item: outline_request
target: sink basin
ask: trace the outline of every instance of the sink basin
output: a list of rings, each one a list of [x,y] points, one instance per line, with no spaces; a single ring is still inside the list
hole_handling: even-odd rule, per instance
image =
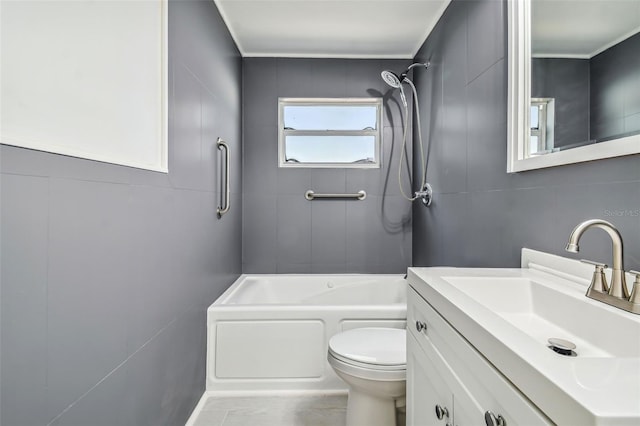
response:
[[[522,268],[409,268],[408,282],[429,304],[501,373],[556,424],[587,425],[640,425],[640,316],[585,297],[593,269],[574,260],[535,251],[523,249]],[[565,356],[549,349],[548,338],[563,339],[574,343],[576,356]]]
[[[482,276],[443,276],[442,279],[474,300],[502,318],[514,327],[542,345],[548,346],[548,338],[559,338],[570,341],[576,345],[575,353],[581,357],[640,357],[640,324],[631,317],[585,297],[583,289],[566,282],[562,285],[549,283],[542,280],[518,277]]]

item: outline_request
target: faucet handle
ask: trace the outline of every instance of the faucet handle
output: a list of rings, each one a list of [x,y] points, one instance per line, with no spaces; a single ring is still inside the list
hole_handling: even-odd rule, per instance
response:
[[[580,262],[592,265],[596,267],[596,270],[600,269],[601,270],[607,269],[609,267],[606,264],[588,260],[586,259],[580,259]]]
[[[628,272],[635,275],[635,280],[633,284],[631,295],[630,294],[629,301],[632,303],[636,304],[640,304],[640,272],[635,270],[631,270]]]
[[[608,265],[584,259],[581,259],[580,262],[588,264],[595,266],[595,270],[593,274],[592,280],[587,294],[592,291],[596,291],[604,293],[607,293],[609,289],[604,272]],[[638,296],[640,299],[640,294]]]

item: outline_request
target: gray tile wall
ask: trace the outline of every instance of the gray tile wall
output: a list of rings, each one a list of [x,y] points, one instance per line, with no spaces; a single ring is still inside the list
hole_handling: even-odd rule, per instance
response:
[[[592,58],[590,62],[592,103],[591,116],[592,137],[600,139],[620,134],[631,134],[640,132],[640,33],[635,35]]]
[[[533,58],[531,66],[531,97],[536,98],[555,98],[554,131],[554,147],[561,147],[578,143],[584,143],[590,139],[589,133],[590,90],[589,85],[590,72],[589,59],[543,58]]]
[[[320,59],[244,58],[243,63],[243,144],[244,149],[243,182],[244,211],[243,216],[243,273],[400,273],[411,264],[411,204],[400,197],[397,187],[397,170],[402,140],[402,122],[399,95],[384,84],[379,73],[386,68],[400,73],[410,62],[401,60],[354,60]],[[279,169],[277,165],[277,97],[384,97],[385,110],[383,151],[383,168],[374,170],[316,169]],[[307,201],[303,195],[309,188],[317,192],[356,192],[363,189],[368,193],[365,201]]]
[[[204,390],[206,308],[241,273],[241,58],[212,1],[169,2],[170,105],[169,175],[1,145],[1,340],[2,395],[0,424],[8,426],[68,425],[183,425]],[[214,141],[220,134],[231,144],[233,162],[231,210],[221,221],[216,218],[220,169]]]
[[[416,204],[413,209],[413,263],[418,266],[445,265],[460,266],[519,267],[520,248],[527,247],[570,257],[582,257],[609,263],[611,259],[611,244],[605,233],[595,230],[584,235],[579,256],[566,253],[564,247],[571,231],[580,221],[591,218],[601,218],[612,221],[621,231],[625,244],[625,264],[627,269],[640,267],[640,155],[630,156],[512,174],[506,174],[506,99],[507,79],[505,59],[506,39],[506,2],[493,0],[473,1],[454,0],[417,55],[418,60],[430,59],[434,66],[425,74],[417,74],[422,125],[429,137],[430,151],[428,178],[435,190],[435,199],[430,210]]]

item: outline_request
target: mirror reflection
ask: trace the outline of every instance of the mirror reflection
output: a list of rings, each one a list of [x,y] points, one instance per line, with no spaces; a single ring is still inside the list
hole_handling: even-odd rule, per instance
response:
[[[531,6],[531,95],[529,144],[525,151],[529,157],[615,139],[640,133],[640,0],[533,0]]]

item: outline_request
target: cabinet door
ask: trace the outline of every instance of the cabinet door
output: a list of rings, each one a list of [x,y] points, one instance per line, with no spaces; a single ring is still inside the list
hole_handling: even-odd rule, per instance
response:
[[[452,393],[440,373],[419,345],[414,336],[408,333],[407,338],[407,426],[439,426],[452,425],[453,405]],[[443,419],[438,419],[436,412],[436,406],[440,407],[442,411],[448,412],[449,416],[443,415]]]
[[[453,395],[452,424],[456,426],[476,426],[485,424],[484,414],[489,410],[497,416],[501,415],[508,426],[526,425],[528,426],[553,424],[514,387],[479,353],[456,331],[423,299],[413,289],[408,292],[408,331],[416,344],[408,347],[408,359],[410,350],[423,353],[421,355],[446,385],[448,392]],[[426,326],[419,331],[412,325],[419,322]]]

